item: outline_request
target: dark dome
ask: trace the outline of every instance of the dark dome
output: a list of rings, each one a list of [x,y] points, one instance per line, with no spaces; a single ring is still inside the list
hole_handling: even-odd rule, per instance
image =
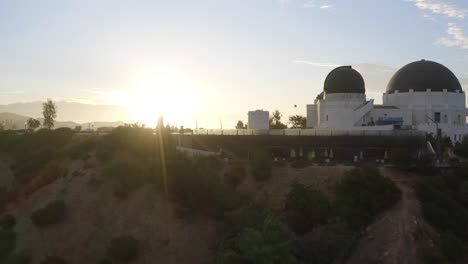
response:
[[[402,92],[409,92],[410,88],[415,92],[425,92],[428,88],[432,91],[442,92],[444,88],[449,92],[456,92],[456,90],[462,91],[462,88],[456,76],[446,67],[441,64],[431,61],[422,60],[408,64],[397,71],[390,81],[385,92],[390,93],[397,91]]]
[[[324,91],[329,94],[330,93],[365,93],[365,87],[364,80],[360,73],[352,68],[351,66],[343,66],[336,68],[329,73],[325,80],[324,85]]]

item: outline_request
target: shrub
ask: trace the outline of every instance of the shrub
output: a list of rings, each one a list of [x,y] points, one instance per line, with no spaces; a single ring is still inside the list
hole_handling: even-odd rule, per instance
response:
[[[244,206],[229,212],[225,213],[224,221],[225,225],[225,238],[232,238],[247,228],[257,229],[261,229],[268,214],[264,209],[254,204],[249,204],[251,205]]]
[[[252,171],[254,178],[258,181],[265,181],[271,178],[272,172],[272,164],[273,166],[272,158],[267,152],[261,151],[257,151],[252,153],[250,160],[250,164],[252,169]]]
[[[306,234],[304,236],[301,240],[300,255],[302,260],[306,263],[326,264],[337,263],[344,263],[344,262],[349,254],[354,240],[354,233],[343,223],[330,223],[318,227]]]
[[[0,259],[3,259],[10,255],[14,250],[16,246],[16,233],[10,230],[0,230]]]
[[[466,134],[463,138],[461,143],[457,143],[454,148],[455,153],[460,156],[465,157],[465,158],[468,157],[468,137]]]
[[[7,258],[4,262],[6,264],[29,264],[31,261],[30,257],[23,252],[21,252],[19,253],[13,254]]]
[[[411,154],[408,150],[404,149],[395,149],[389,152],[389,161],[396,166],[402,169],[409,169],[412,164],[412,158]]]
[[[391,180],[380,175],[379,170],[375,167],[361,165],[345,173],[345,175],[341,183],[337,185],[335,206],[338,216],[342,218],[352,229],[359,229],[370,222],[376,215],[395,204],[400,198],[401,192]]]
[[[57,256],[47,256],[47,257],[39,263],[44,264],[67,264],[67,261],[61,257]]]
[[[65,214],[65,202],[62,200],[56,200],[49,203],[48,205],[33,212],[31,218],[34,224],[38,227],[43,227],[63,222]]]
[[[117,261],[129,262],[138,259],[138,242],[133,236],[126,235],[120,236],[112,239],[109,247],[107,250],[107,256]]]
[[[287,229],[287,228],[271,215],[267,215],[260,228],[250,227],[245,228],[237,235],[233,238],[224,241],[223,247],[218,258],[218,263],[223,263],[270,264],[299,263],[295,255],[295,248],[293,236]]]
[[[106,167],[104,169],[103,173],[104,177],[111,179],[115,195],[120,198],[125,198],[131,193],[140,187],[146,182],[149,182],[151,174],[150,173],[150,169],[148,165],[131,157],[125,156],[121,156],[117,158]]]
[[[288,222],[294,231],[301,234],[311,230],[316,225],[325,223],[330,214],[331,208],[327,197],[321,192],[298,183],[294,183],[291,190],[286,198],[285,209],[289,211],[288,218]]]
[[[464,255],[465,249],[463,244],[456,236],[451,233],[450,233],[444,232],[446,233],[441,234],[440,241],[440,248],[442,252],[443,255],[452,262],[453,262],[457,259],[458,259]]]
[[[232,167],[227,171],[226,176],[228,182],[234,186],[237,186],[243,182],[246,176],[246,170],[244,167],[236,166],[234,167]]]
[[[10,214],[8,214],[4,216],[0,219],[0,226],[1,226],[3,230],[7,230],[11,229],[15,226],[16,222],[16,220],[14,216]]]
[[[221,216],[227,211],[237,208],[245,202],[246,198],[238,193],[233,187],[223,182],[219,176],[209,171],[203,171],[203,169],[198,167],[196,163],[186,158],[182,158],[178,160],[174,160],[168,164],[168,184],[170,196],[179,203],[185,206],[200,212],[216,217]]]
[[[87,136],[86,138],[79,140],[75,140],[70,147],[69,146],[68,152],[70,156],[71,157],[75,159],[85,159],[90,151],[96,148],[97,142],[97,137],[95,136]]]

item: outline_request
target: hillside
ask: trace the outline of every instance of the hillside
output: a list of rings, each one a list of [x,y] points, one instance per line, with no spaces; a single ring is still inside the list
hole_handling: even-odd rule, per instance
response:
[[[25,127],[25,123],[30,117],[8,112],[0,112],[0,123],[4,124],[5,129],[13,129],[11,130],[24,129]],[[77,126],[82,126],[82,128],[87,128],[90,123],[86,123],[80,124],[75,122],[69,121],[61,121],[59,120],[55,122],[55,127],[58,128],[64,127],[73,129]],[[92,123],[91,121],[92,127],[96,129],[102,127],[115,127],[120,126],[125,124],[119,121],[120,122],[111,122],[97,121]],[[43,121],[43,117],[39,117],[35,119],[37,119],[41,122]]]
[[[6,146],[0,165],[1,175],[7,188],[0,196],[0,226],[10,214],[17,221],[12,230],[16,236],[13,251],[31,258],[31,263],[40,263],[49,256],[61,257],[68,263],[120,263],[123,257],[119,252],[136,252],[131,263],[223,263],[351,263],[422,263],[420,247],[431,247],[437,252],[432,239],[438,235],[425,221],[413,188],[418,179],[391,168],[366,166],[321,166],[298,162],[272,165],[263,152],[254,153],[250,162],[241,158],[227,163],[217,158],[191,158],[172,152],[170,137],[164,134],[165,161],[165,174],[157,154],[162,146],[156,143],[151,130],[140,128],[125,128],[121,127],[106,136],[84,137],[75,135],[71,130],[61,129],[17,136],[0,137],[0,146]],[[111,250],[112,241],[123,237],[127,239],[119,250]],[[14,177],[13,184],[8,188],[8,183]],[[0,259],[6,255],[0,249]],[[0,245],[4,238],[0,234]]]

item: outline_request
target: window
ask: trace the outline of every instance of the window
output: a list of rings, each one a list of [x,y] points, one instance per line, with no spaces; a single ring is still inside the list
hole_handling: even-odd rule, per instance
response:
[[[447,123],[448,119],[447,120],[447,116],[448,115],[444,114],[444,118],[443,122],[446,123]]]
[[[328,115],[326,115],[326,121],[328,121]]]
[[[457,141],[457,135],[455,133],[454,138],[454,142]]]
[[[458,125],[462,124],[461,120],[461,116],[462,115],[458,114],[457,119],[457,124],[460,124]]]
[[[439,112],[435,112],[434,115],[434,122],[439,123],[440,123],[440,121],[441,113]]]

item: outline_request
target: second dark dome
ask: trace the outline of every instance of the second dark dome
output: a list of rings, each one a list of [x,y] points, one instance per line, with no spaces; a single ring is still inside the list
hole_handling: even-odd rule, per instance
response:
[[[336,68],[329,73],[325,80],[324,85],[324,91],[329,94],[332,93],[365,93],[365,85],[364,80],[360,73],[352,68],[351,66],[343,66]]]
[[[385,92],[390,93],[397,91],[401,92],[407,92],[411,89],[415,92],[424,92],[429,89],[434,92],[442,92],[444,88],[449,92],[456,92],[456,90],[462,91],[462,88],[458,79],[448,68],[441,64],[431,61],[422,60],[408,64],[397,71],[390,81]]]

